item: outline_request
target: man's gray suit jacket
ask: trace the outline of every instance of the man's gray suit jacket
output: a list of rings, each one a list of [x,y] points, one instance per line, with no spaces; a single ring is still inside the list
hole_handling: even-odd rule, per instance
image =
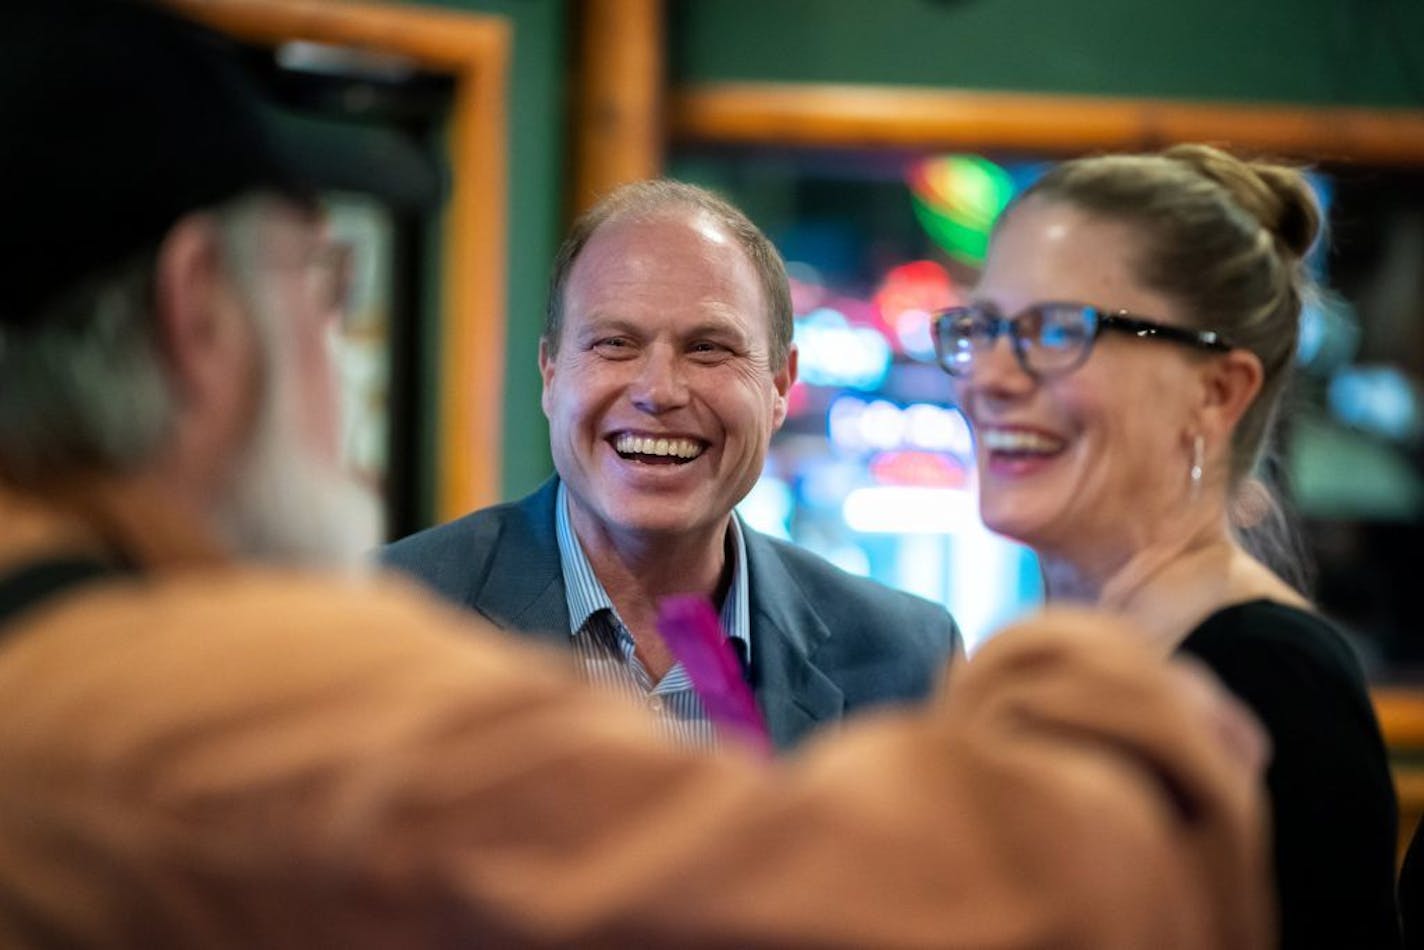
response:
[[[926,697],[940,679],[957,644],[959,632],[943,607],[845,572],[809,552],[743,527],[746,542],[751,632],[750,681],[778,748],[789,748],[818,726],[867,707],[908,702]],[[572,638],[555,525],[556,477],[522,500],[487,508],[388,545],[380,554],[384,564],[412,576],[449,601],[472,609],[499,627],[567,648]]]

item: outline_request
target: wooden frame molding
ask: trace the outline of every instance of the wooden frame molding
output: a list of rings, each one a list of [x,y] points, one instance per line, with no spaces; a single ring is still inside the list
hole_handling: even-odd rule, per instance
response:
[[[452,186],[445,214],[439,351],[436,516],[441,522],[500,499],[501,427],[505,349],[506,219],[506,77],[512,34],[504,17],[439,10],[399,4],[313,0],[167,0],[172,6],[207,24],[246,41],[269,44],[300,40],[347,46],[405,57],[424,69],[450,76],[456,86],[449,133]]]
[[[1404,687],[1377,687],[1371,691],[1373,703],[1387,747],[1396,760],[1393,764],[1393,775],[1399,806],[1399,856],[1402,857],[1424,812],[1424,693],[1416,689]]]
[[[1393,748],[1408,749],[1424,755],[1424,692],[1414,688],[1404,687],[1378,687],[1370,691],[1381,729],[1389,745]]]
[[[577,216],[618,185],[659,175],[663,162],[664,0],[584,0],[576,7],[579,20],[579,63],[574,101],[572,218]]]
[[[1205,141],[1276,156],[1400,165],[1424,165],[1424,110],[1344,108],[1029,94],[914,87],[760,83],[719,83],[684,86],[671,95],[668,117],[670,133],[677,142],[851,148],[1019,149],[1068,154],[1088,151],[1149,149],[1184,141]]]

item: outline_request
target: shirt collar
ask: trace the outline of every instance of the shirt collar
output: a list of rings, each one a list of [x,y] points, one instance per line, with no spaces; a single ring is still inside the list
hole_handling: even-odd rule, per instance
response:
[[[558,485],[556,505],[556,531],[570,623],[570,636],[577,635],[593,614],[605,609],[618,616],[611,600],[595,574],[572,527],[567,490],[562,480]],[[729,522],[731,540],[732,576],[728,591],[720,610],[719,620],[729,636],[742,642],[749,654],[751,645],[749,600],[745,536],[735,512]]]

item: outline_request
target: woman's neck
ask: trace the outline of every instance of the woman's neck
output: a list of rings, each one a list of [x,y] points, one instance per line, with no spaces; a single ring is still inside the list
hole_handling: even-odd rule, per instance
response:
[[[1069,543],[1058,546],[1038,548],[1048,600],[1067,601],[1111,607],[1119,605],[1125,596],[1150,581],[1162,570],[1195,552],[1231,543],[1230,531],[1223,517],[1205,517],[1186,523],[1179,519],[1149,527],[1141,522],[1129,523],[1125,532],[1093,536],[1085,532],[1075,535]]]
[[[1135,543],[1120,543],[1114,548],[1041,555],[1047,598],[1051,601],[1070,601],[1095,605],[1132,619],[1143,629],[1144,635],[1170,653],[1203,619],[1224,606],[1262,597],[1308,607],[1308,603],[1240,547],[1223,518],[1202,522],[1192,530],[1177,530]]]

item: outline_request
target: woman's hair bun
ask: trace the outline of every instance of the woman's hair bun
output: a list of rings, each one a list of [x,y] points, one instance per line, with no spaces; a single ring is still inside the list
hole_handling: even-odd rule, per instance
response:
[[[1185,144],[1172,147],[1163,152],[1164,157],[1184,165],[1224,188],[1238,205],[1267,229],[1294,258],[1301,259],[1308,253],[1320,230],[1321,214],[1313,193],[1303,174],[1297,168],[1264,162],[1246,162],[1212,146],[1197,144]]]

